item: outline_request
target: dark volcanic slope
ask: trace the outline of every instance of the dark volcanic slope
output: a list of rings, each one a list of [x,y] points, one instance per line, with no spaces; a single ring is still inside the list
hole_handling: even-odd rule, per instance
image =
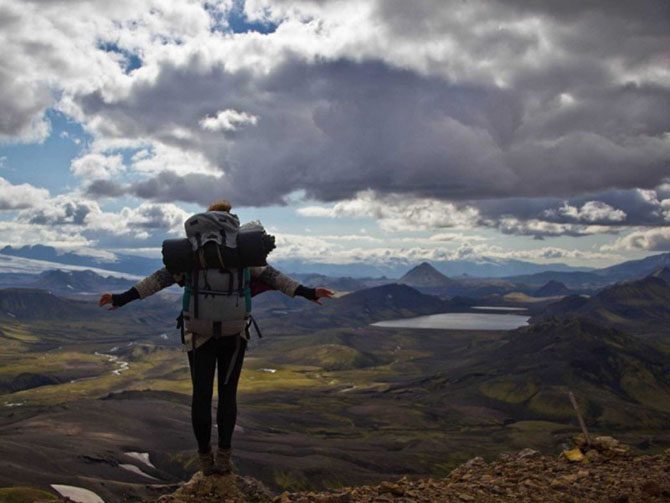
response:
[[[408,285],[417,288],[438,288],[448,286],[451,282],[449,278],[440,272],[427,262],[423,262],[409,271],[398,280],[398,283]]]
[[[588,421],[601,427],[629,427],[634,424],[639,426],[662,427],[670,426],[670,358],[655,347],[638,338],[610,328],[604,328],[584,320],[556,320],[518,329],[509,333],[501,345],[482,352],[478,361],[462,370],[447,371],[408,386],[399,386],[396,392],[409,393],[438,407],[446,400],[464,401],[502,412],[516,419],[536,419],[568,421],[575,416],[567,396],[568,391],[573,391],[581,402]]]
[[[660,269],[659,269],[650,275],[653,277],[659,278],[664,280],[665,281],[670,285],[670,268],[668,267],[664,267]]]
[[[296,312],[292,312],[282,318],[273,318],[273,324],[289,327],[294,331],[296,327],[313,329],[322,328],[330,328],[338,326],[360,326],[384,320],[417,316],[445,312],[450,307],[450,303],[432,295],[424,294],[413,288],[406,285],[394,284],[389,284],[381,286],[360,290],[338,298],[329,299],[320,306],[310,303],[304,308]]]
[[[535,291],[533,295],[537,297],[551,297],[565,295],[569,295],[570,291],[564,283],[557,281],[553,280],[548,282],[540,288]]]
[[[21,288],[0,289],[0,316],[24,320],[45,319],[63,319],[68,318],[77,319],[94,314],[95,305],[60,298],[44,290]]]
[[[610,281],[620,281],[628,279],[639,278],[648,275],[661,268],[670,266],[670,253],[664,253],[637,260],[629,261],[610,267],[598,270],[597,274],[610,278]]]
[[[568,297],[550,306],[540,315],[532,320],[533,322],[548,319],[552,317],[563,319],[574,318],[586,319],[605,326],[615,327],[639,334],[657,334],[668,333],[670,326],[670,284],[658,277],[651,276],[641,280],[617,284],[602,291],[592,298],[588,299],[581,297]]]

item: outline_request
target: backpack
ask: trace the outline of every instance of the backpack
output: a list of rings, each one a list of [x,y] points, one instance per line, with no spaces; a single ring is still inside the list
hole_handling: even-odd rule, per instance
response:
[[[248,339],[248,328],[251,321],[251,311],[250,268],[239,266],[239,261],[226,260],[226,256],[235,257],[240,224],[237,215],[222,211],[209,211],[194,215],[185,222],[186,235],[195,257],[193,269],[185,275],[185,286],[182,309],[183,323],[182,328],[194,333],[215,338],[240,334],[244,330]],[[217,257],[215,261],[205,259],[207,257]]]

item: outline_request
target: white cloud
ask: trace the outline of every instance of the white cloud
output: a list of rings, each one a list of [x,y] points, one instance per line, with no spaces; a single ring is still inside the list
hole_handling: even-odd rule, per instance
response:
[[[277,249],[272,252],[271,260],[303,260],[307,262],[315,262],[335,264],[345,264],[355,262],[366,262],[374,265],[405,264],[413,264],[423,261],[439,261],[461,260],[478,261],[516,259],[544,263],[551,263],[561,260],[586,262],[613,261],[622,257],[610,251],[598,251],[571,249],[556,247],[544,247],[527,250],[511,250],[495,245],[482,242],[482,238],[455,235],[449,243],[451,248],[429,238],[405,240],[401,238],[368,241],[369,247],[352,246],[354,235],[351,240],[327,235],[309,236],[281,233],[277,233]]]
[[[487,221],[489,226],[498,228],[503,234],[533,236],[537,238],[567,236],[586,236],[598,234],[615,234],[619,232],[620,228],[610,226],[596,225],[589,225],[562,223],[557,223],[536,219],[532,219],[524,220],[513,217],[503,217],[496,221]]]
[[[104,180],[115,178],[125,170],[123,163],[123,158],[120,154],[112,155],[106,155],[99,153],[88,153],[72,161],[70,169],[74,175],[88,181],[99,179]]]
[[[607,251],[612,250],[640,250],[658,252],[670,252],[670,227],[646,229],[634,231],[618,239],[614,244],[603,246],[603,250]]]
[[[246,125],[255,125],[258,119],[256,116],[243,112],[231,109],[220,111],[213,117],[205,117],[200,122],[200,127],[205,130],[213,132],[219,131],[228,132],[235,131]]]
[[[566,217],[577,222],[585,222],[589,223],[604,222],[621,222],[625,220],[627,215],[624,211],[615,208],[601,201],[588,201],[580,208],[570,205],[566,202],[556,211],[547,209],[546,216],[553,216],[557,214],[561,216]]]
[[[356,198],[339,202],[330,207],[318,206],[310,206],[297,209],[297,213],[303,216],[336,218],[340,217],[359,218],[375,218],[382,229],[390,231],[408,231],[431,230],[443,228],[473,228],[480,217],[476,208],[466,206],[460,207],[455,204],[438,200],[424,199],[417,199],[405,196],[395,195],[380,197],[372,191],[366,191],[357,194]]]
[[[28,208],[42,204],[49,196],[49,191],[26,183],[16,185],[11,183],[4,178],[0,177],[0,210],[8,210]]]

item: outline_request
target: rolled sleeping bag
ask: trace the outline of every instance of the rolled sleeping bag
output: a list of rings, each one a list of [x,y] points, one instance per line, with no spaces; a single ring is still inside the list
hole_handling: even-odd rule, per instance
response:
[[[191,243],[187,238],[181,239],[171,239],[163,241],[162,248],[162,253],[163,263],[168,271],[174,274],[181,273],[194,270],[195,257]]]
[[[237,249],[241,262],[241,267],[259,266],[263,266],[267,265],[267,257],[272,250],[276,248],[274,236],[267,233],[263,227],[259,225],[241,226],[237,239]]]
[[[237,268],[263,266],[267,265],[267,256],[275,247],[275,237],[267,233],[262,226],[258,225],[241,226],[236,239],[237,247],[233,248],[211,242],[207,243],[198,251],[194,251],[190,240],[186,238],[165,240],[162,247],[163,263],[170,272],[175,274],[192,271],[196,266],[196,259],[198,268],[235,269]]]

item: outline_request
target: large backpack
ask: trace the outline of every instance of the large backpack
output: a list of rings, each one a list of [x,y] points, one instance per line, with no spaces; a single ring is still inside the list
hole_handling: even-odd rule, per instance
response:
[[[186,234],[196,258],[193,270],[186,274],[185,288],[183,302],[183,327],[193,333],[206,336],[218,337],[235,335],[247,330],[251,311],[250,270],[245,267],[225,267],[226,261],[222,258],[218,261],[219,267],[209,267],[205,256],[213,254],[220,254],[222,249],[236,249],[240,225],[238,216],[222,211],[209,211],[191,216],[185,223]]]

